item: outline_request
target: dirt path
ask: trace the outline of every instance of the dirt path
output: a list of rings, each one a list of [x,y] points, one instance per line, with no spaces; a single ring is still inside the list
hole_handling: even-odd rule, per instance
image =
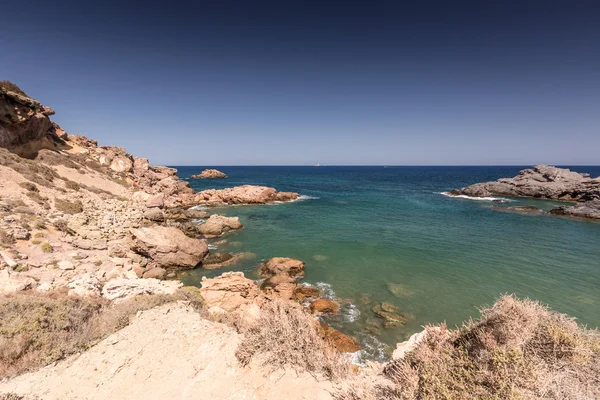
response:
[[[141,313],[132,324],[107,338],[86,352],[35,372],[23,375],[6,382],[0,383],[0,393],[11,392],[28,396],[38,396],[43,400],[62,399],[212,399],[332,399],[330,393],[334,390],[330,382],[323,380],[319,381],[309,374],[297,374],[292,371],[269,371],[255,364],[242,369],[235,356],[235,350],[240,339],[238,334],[227,326],[202,319],[198,314],[181,304],[171,304]]]

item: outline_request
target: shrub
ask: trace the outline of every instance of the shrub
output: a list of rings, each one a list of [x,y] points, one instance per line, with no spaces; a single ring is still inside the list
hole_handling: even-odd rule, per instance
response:
[[[29,191],[35,192],[39,192],[39,190],[35,184],[31,182],[23,182],[19,184],[19,185]]]
[[[436,329],[428,328],[427,338],[403,359],[389,362],[382,371],[386,382],[372,385],[366,394],[375,399],[424,399],[428,398],[449,399],[573,399],[594,398],[600,394],[600,336],[597,331],[587,330],[565,315],[554,312],[537,302],[529,300],[519,300],[513,296],[502,296],[493,307],[481,310],[481,319],[464,323],[461,329],[451,332],[442,327]],[[361,395],[351,390],[339,395],[338,399],[354,399]]]
[[[69,180],[65,180],[65,184],[66,188],[78,191],[81,189],[81,186],[76,182]]]
[[[71,201],[57,198],[55,201],[55,208],[60,211],[70,214],[75,214],[83,212],[83,205],[80,200],[75,201]]]
[[[54,249],[53,248],[48,242],[45,242],[41,244],[41,250],[45,253],[49,253],[53,252]]]
[[[350,364],[328,343],[324,341],[317,331],[314,318],[304,311],[300,305],[294,303],[275,300],[264,305],[261,311],[259,319],[254,323],[247,323],[241,322],[238,327],[244,336],[236,352],[236,356],[243,365],[247,365],[253,357],[258,357],[263,364],[277,368],[282,368],[288,366],[313,373],[321,373],[330,378],[337,379],[345,377],[350,372]]]
[[[112,303],[102,298],[80,298],[58,293],[49,295],[33,294],[20,294],[0,299],[0,377],[5,377],[39,367],[61,359],[71,354],[85,350],[112,333],[128,325],[131,319],[139,310],[146,310],[167,303],[182,300],[189,300],[190,293],[198,292],[187,289],[180,290],[173,295],[150,295],[140,296],[118,303]],[[191,304],[201,309],[201,300]]]

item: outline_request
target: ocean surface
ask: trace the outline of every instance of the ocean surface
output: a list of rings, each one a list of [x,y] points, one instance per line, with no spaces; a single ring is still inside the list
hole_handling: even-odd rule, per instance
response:
[[[600,327],[600,223],[545,215],[531,215],[501,211],[497,207],[527,205],[548,209],[561,203],[541,200],[508,198],[506,203],[446,197],[442,192],[480,182],[515,176],[522,167],[233,167],[217,167],[230,176],[226,180],[189,180],[193,189],[222,188],[245,184],[266,185],[282,191],[297,191],[303,196],[301,200],[285,204],[228,207],[214,210],[221,214],[240,217],[244,230],[225,236],[228,242],[210,247],[223,252],[253,252],[256,256],[237,265],[211,271],[196,269],[181,276],[185,284],[199,285],[202,276],[215,276],[227,271],[243,271],[247,277],[258,279],[257,266],[260,261],[276,256],[294,257],[306,261],[305,282],[318,286],[343,303],[342,314],[327,321],[339,329],[356,337],[364,347],[361,358],[382,359],[388,355],[396,343],[421,330],[423,325],[445,322],[453,328],[466,319],[478,316],[478,307],[492,304],[498,296],[509,292],[541,301],[591,327]],[[370,309],[374,304],[385,301],[395,304],[410,320],[402,328],[368,329],[379,322]],[[177,167],[181,178],[186,179],[206,167]],[[580,167],[571,169],[600,177],[600,167]]]

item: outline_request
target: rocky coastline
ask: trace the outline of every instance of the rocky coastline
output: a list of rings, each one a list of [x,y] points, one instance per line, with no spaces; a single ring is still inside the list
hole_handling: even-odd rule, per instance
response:
[[[296,200],[299,194],[262,186],[245,185],[226,189],[210,189],[195,193],[186,182],[178,178],[176,169],[151,165],[147,159],[131,155],[123,147],[99,146],[97,142],[83,136],[68,134],[48,118],[54,111],[23,94],[1,88],[0,147],[0,295],[31,292],[38,293],[66,292],[71,296],[104,298],[113,301],[122,301],[139,295],[172,294],[183,285],[177,279],[179,271],[197,268],[215,269],[244,259],[248,254],[211,253],[206,241],[243,228],[238,217],[225,217],[212,212],[212,206],[251,204],[257,205]],[[261,305],[274,299],[307,303],[307,312],[319,314],[337,311],[339,307],[320,297],[320,292],[298,284],[297,279],[304,274],[303,261],[278,257],[256,266],[265,280],[258,284],[239,273],[203,280],[201,292],[211,314],[238,312],[252,316]],[[339,351],[356,351],[360,349],[355,340],[323,324],[321,332],[329,336]],[[223,174],[215,170],[204,170],[200,178],[224,178]]]
[[[455,196],[465,196],[479,198],[489,197],[495,195],[517,197],[523,197],[571,202],[578,202],[573,206],[560,206],[549,211],[550,214],[596,220],[600,219],[600,177],[593,178],[586,174],[580,173],[563,168],[558,168],[553,166],[537,165],[532,168],[521,170],[517,176],[512,178],[502,178],[496,181],[473,184],[464,188],[451,190],[448,195]],[[528,212],[537,211],[530,207],[515,207],[506,209],[519,212]]]

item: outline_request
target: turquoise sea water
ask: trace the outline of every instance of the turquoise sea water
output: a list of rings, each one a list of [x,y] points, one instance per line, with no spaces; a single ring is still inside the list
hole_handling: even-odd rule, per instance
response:
[[[497,203],[445,197],[439,193],[478,182],[513,176],[525,167],[218,167],[230,177],[223,180],[190,180],[192,187],[197,190],[252,184],[271,186],[284,191],[298,191],[304,200],[286,204],[226,207],[215,211],[221,214],[239,216],[245,228],[239,232],[225,236],[227,243],[217,245],[218,251],[230,252],[251,251],[257,256],[237,265],[214,271],[198,269],[185,273],[182,279],[186,284],[199,285],[202,276],[213,276],[229,270],[243,271],[248,277],[257,278],[257,264],[262,260],[277,256],[295,257],[306,261],[305,282],[316,284],[344,302],[342,314],[329,321],[332,325],[355,336],[365,347],[365,356],[377,358],[426,324],[446,321],[450,327],[478,314],[478,307],[491,304],[500,294],[509,293],[540,300],[592,327],[600,326],[600,223],[542,215],[531,215],[497,211]],[[363,330],[375,318],[370,309],[376,302],[391,302],[412,318],[402,328],[382,329],[380,334],[373,335]],[[530,204],[547,209],[559,203],[533,199],[509,199],[509,206]],[[205,167],[177,167],[182,179],[200,171]],[[572,167],[578,171],[600,176],[600,167]],[[396,283],[397,293],[393,294],[387,286]]]

